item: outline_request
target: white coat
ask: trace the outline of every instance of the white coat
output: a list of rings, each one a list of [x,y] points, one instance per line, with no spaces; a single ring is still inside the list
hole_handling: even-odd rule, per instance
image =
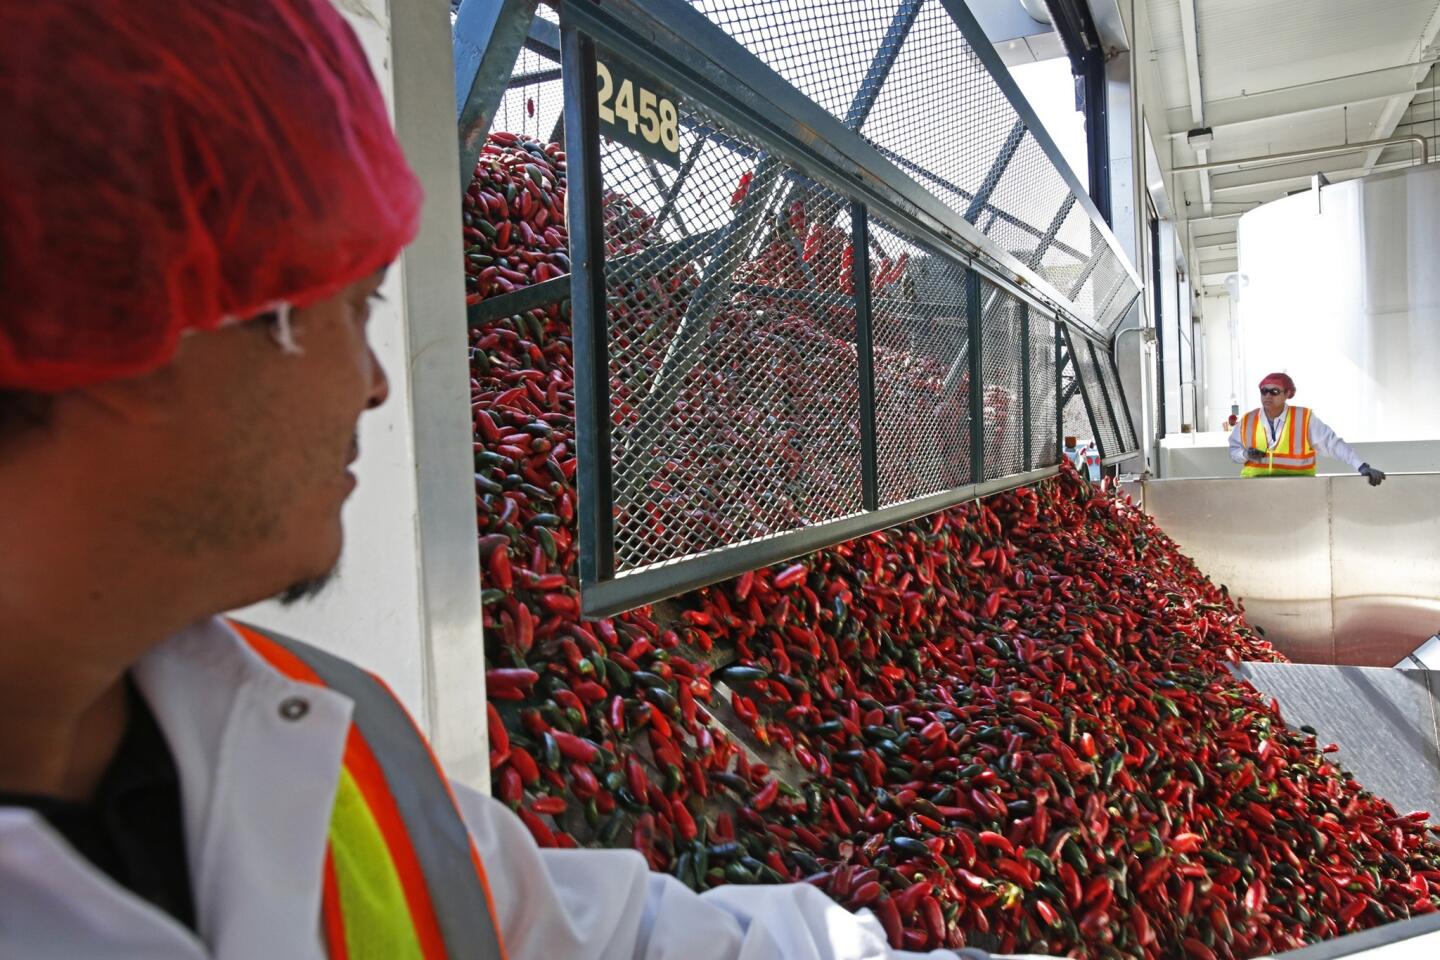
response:
[[[1312,409],[1309,426],[1309,438],[1311,446],[1320,454],[1339,460],[1357,471],[1364,462],[1362,457],[1317,416]],[[1247,462],[1247,452],[1253,438],[1242,437],[1241,433],[1244,423],[1243,419],[1232,428],[1228,442],[1229,454],[1232,462],[1242,465]],[[1269,446],[1274,446],[1284,425],[1284,420],[1289,414],[1288,404],[1277,417],[1272,420],[1264,415],[1262,407],[1260,417],[1265,426]]]
[[[134,677],[169,744],[179,770],[187,851],[197,915],[198,936],[115,883],[73,850],[44,820],[26,808],[0,807],[0,960],[324,960],[320,921],[322,863],[352,703],[340,693],[290,680],[269,666],[220,621],[208,621],[176,635],[136,665]],[[888,950],[879,922],[867,913],[852,915],[809,885],[723,887],[698,896],[671,877],[650,873],[637,852],[620,850],[541,850],[509,809],[472,791],[457,787],[458,801],[485,864],[510,960],[587,958],[855,960],[916,955]],[[309,704],[303,716],[288,720],[279,705],[298,696]]]

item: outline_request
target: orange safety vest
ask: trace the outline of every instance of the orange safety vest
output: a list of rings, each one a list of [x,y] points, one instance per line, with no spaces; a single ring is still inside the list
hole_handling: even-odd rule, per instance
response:
[[[337,690],[355,702],[331,822],[323,877],[322,923],[331,960],[412,960],[507,960],[486,875],[447,781],[422,734],[383,681],[348,662],[299,641],[232,621],[231,625],[262,659],[291,679]]]
[[[1242,469],[1242,477],[1289,476],[1314,476],[1316,472],[1316,453],[1310,441],[1309,433],[1311,412],[1308,408],[1289,406],[1274,446],[1270,445],[1263,409],[1258,408],[1247,413],[1241,422],[1240,434],[1246,445],[1267,452],[1267,456],[1259,460],[1247,460]]]

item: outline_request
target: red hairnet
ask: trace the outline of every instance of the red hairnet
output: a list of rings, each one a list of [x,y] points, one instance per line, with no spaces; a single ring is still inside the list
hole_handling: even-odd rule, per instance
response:
[[[417,230],[421,191],[390,128],[385,105],[356,37],[328,0],[48,0],[5,4],[0,17],[0,327],[0,387],[52,392],[158,368],[172,357],[181,333],[263,313],[282,302],[298,307],[330,295],[392,261]]]
[[[1280,372],[1268,374],[1260,383],[1258,387],[1263,388],[1268,385],[1272,385],[1280,387],[1286,391],[1286,397],[1293,397],[1296,391],[1296,387],[1292,379],[1287,374]]]

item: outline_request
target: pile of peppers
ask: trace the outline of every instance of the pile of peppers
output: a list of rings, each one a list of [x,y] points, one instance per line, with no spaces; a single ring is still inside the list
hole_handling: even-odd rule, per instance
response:
[[[1287,728],[1276,705],[1227,672],[1229,663],[1283,659],[1245,623],[1243,611],[1124,496],[1083,479],[1066,463],[1052,480],[986,498],[609,620],[580,620],[576,573],[573,363],[567,309],[562,303],[473,329],[471,357],[477,521],[485,614],[491,760],[495,794],[517,811],[542,846],[628,846],[699,891],[722,883],[811,882],[848,907],[872,909],[897,948],[976,947],[1079,957],[1253,957],[1434,910],[1440,901],[1440,852],[1421,812],[1401,814],[1355,782],[1307,728]],[[507,134],[491,135],[464,208],[472,300],[497,295],[566,267],[563,151]],[[614,196],[617,250],[644,249],[645,218]],[[656,295],[682,298],[692,282],[685,268],[672,268]]]

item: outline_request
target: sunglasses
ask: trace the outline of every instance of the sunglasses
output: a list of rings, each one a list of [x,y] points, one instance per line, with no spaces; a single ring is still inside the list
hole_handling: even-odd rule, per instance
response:
[[[1260,393],[1264,396],[1278,396],[1284,393],[1283,388],[1273,387],[1260,388]]]

